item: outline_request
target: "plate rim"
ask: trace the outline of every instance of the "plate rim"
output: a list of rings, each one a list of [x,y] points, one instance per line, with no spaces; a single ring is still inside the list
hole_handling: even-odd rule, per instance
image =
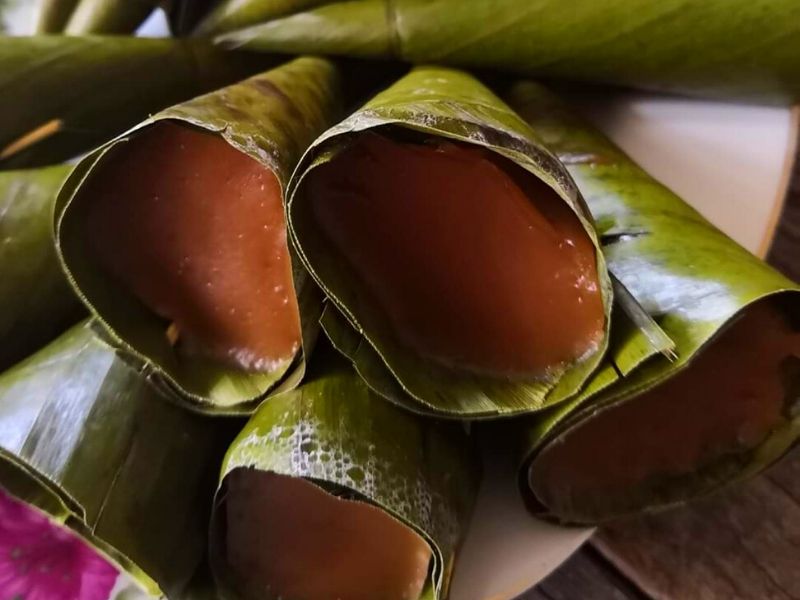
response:
[[[764,259],[769,253],[778,234],[778,228],[785,214],[791,185],[796,164],[800,161],[799,151],[800,139],[800,102],[789,107],[789,138],[785,151],[777,193],[773,203],[773,207],[769,217],[766,229],[756,252],[757,257]]]

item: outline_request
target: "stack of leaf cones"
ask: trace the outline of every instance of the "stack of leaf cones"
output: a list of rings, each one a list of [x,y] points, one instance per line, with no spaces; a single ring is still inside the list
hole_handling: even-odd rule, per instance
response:
[[[0,368],[0,487],[80,537],[154,596],[180,597],[194,586],[227,598],[284,597],[446,598],[460,542],[465,536],[481,475],[473,434],[492,419],[519,443],[521,493],[534,514],[563,522],[588,524],[681,503],[752,475],[779,459],[800,438],[800,287],[745,251],[647,173],[542,85],[504,75],[557,78],[779,104],[800,100],[800,38],[786,34],[800,16],[795,2],[580,2],[567,11],[556,2],[417,0],[168,2],[42,1],[36,36],[0,39]],[[502,209],[473,215],[477,228],[458,214],[440,228],[420,226],[427,215],[415,213],[382,229],[364,217],[383,236],[339,238],[324,215],[340,216],[381,185],[378,147],[418,161],[459,160],[533,192],[522,203],[548,198],[546,239],[569,221],[571,234],[553,256],[568,256],[574,238],[584,249],[581,278],[596,310],[592,342],[537,371],[522,359],[507,370],[489,349],[425,350],[424,306],[403,319],[411,295],[385,292],[412,284],[437,290],[425,297],[459,315],[479,314],[480,285],[442,286],[430,264],[459,265],[497,296],[518,256],[502,256],[487,269],[465,246],[496,243],[508,230],[486,234]],[[235,284],[273,258],[247,254],[269,235],[283,266],[273,290],[297,324],[288,354],[252,358],[259,347],[215,349],[210,330],[254,340],[257,317],[240,315],[232,297],[259,311],[262,280]],[[259,196],[275,201],[278,215],[254,241],[221,225],[225,207]],[[176,279],[146,280],[176,247],[190,253],[177,262],[209,265],[207,287],[244,285],[216,295]],[[198,207],[152,229],[140,226],[169,189],[198,195]],[[531,297],[503,299],[508,308],[547,306],[548,316],[575,310],[552,299],[556,284],[542,277]],[[145,39],[127,36],[155,11],[166,10],[176,39]],[[463,322],[443,347],[465,340],[492,340],[494,320]],[[432,274],[389,287],[391,252],[374,251],[383,240],[415,273]],[[424,194],[407,159],[394,165],[408,194]],[[499,347],[505,357],[520,353],[526,339],[511,336]],[[361,58],[453,65],[406,68]],[[560,328],[554,327],[536,343],[555,347]],[[399,244],[410,239],[429,246],[416,253]],[[194,163],[211,147],[218,161]],[[449,264],[442,250],[464,244]],[[112,232],[99,243],[95,222]],[[214,255],[243,257],[220,266]],[[245,226],[250,214],[243,212],[230,222]],[[375,578],[358,571],[368,558]],[[480,68],[483,80],[462,69]]]

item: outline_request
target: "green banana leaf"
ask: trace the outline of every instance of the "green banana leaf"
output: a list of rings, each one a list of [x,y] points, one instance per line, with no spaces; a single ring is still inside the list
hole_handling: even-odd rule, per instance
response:
[[[61,270],[52,239],[52,213],[58,189],[71,170],[69,166],[57,166],[37,170],[15,171],[0,171],[0,289],[0,371],[4,370],[44,345],[80,319],[83,314],[82,306],[72,291]]]
[[[467,526],[476,495],[480,466],[474,448],[459,424],[422,419],[385,402],[377,396],[351,370],[333,368],[294,390],[273,398],[259,408],[231,446],[225,458],[212,520],[210,548],[211,564],[220,589],[236,598],[236,586],[229,576],[223,550],[226,477],[236,470],[250,469],[303,478],[332,494],[361,500],[378,506],[417,532],[432,548],[433,564],[423,598],[427,600],[445,598],[458,544]]]
[[[205,35],[235,30],[286,15],[316,7],[323,4],[331,2],[333,0],[221,0],[197,26],[195,33]]]
[[[528,423],[524,438],[525,459],[520,480],[529,499],[535,491],[528,487],[528,472],[539,454],[550,445],[558,444],[569,431],[597,415],[598,411],[629,401],[684,369],[709,342],[746,307],[763,298],[782,295],[797,315],[800,288],[724,235],[679,197],[651,177],[603,135],[567,109],[557,97],[538,84],[525,82],[515,85],[505,97],[565,164],[581,191],[596,221],[610,270],[654,317],[676,346],[672,361],[657,356],[623,378],[614,377],[615,365],[606,362],[579,396],[537,416]],[[722,484],[751,475],[773,462],[800,436],[800,413],[790,413],[785,427],[775,431],[756,453],[724,466],[717,465],[669,486],[663,485],[637,509],[672,504],[713,490]],[[617,516],[613,514],[589,514],[575,510],[548,514],[564,521],[591,522]]]
[[[800,38],[795,27],[800,20],[800,4],[792,0],[573,0],[567,4],[553,0],[352,0],[333,3],[220,36],[222,44],[278,52],[303,52],[396,58],[413,62],[502,69],[542,77],[614,84],[702,96],[785,104],[800,100]]]
[[[35,36],[31,37],[0,37],[0,110],[3,125],[0,129],[0,169],[23,168],[57,163],[72,158],[120,133],[157,110],[242,78],[275,64],[275,58],[223,52],[201,41],[180,41],[165,39],[147,39],[122,36]]]
[[[302,377],[305,363],[304,353],[309,351],[316,337],[322,304],[319,292],[298,264],[293,269],[295,290],[300,308],[305,352],[301,350],[293,363],[270,371],[248,373],[204,359],[183,357],[180,362],[164,334],[163,321],[130,294],[118,288],[95,265],[84,242],[85,213],[80,208],[86,205],[82,191],[89,181],[103,166],[104,159],[120,144],[130,144],[143,129],[164,120],[183,123],[212,132],[274,173],[284,190],[296,162],[313,139],[336,119],[339,111],[338,71],[332,63],[320,58],[300,58],[260,75],[162,111],[106,144],[82,160],[62,189],[56,207],[56,245],[69,279],[79,296],[106,327],[115,342],[149,364],[184,397],[193,409],[228,414],[252,411],[255,402],[269,392],[282,391],[297,384]]]
[[[73,11],[79,0],[39,0],[39,4],[37,16],[36,33],[41,34],[62,32]]]
[[[204,555],[207,537],[207,523],[217,471],[226,446],[234,436],[231,424],[194,415],[167,401],[142,371],[131,366],[119,352],[97,337],[90,322],[84,322],[0,377],[0,485],[14,495],[48,513],[54,521],[72,529],[139,582],[151,595],[177,594],[186,584]]]
[[[519,382],[467,373],[435,364],[406,349],[374,308],[363,301],[363,283],[341,269],[339,260],[316,230],[303,189],[305,178],[313,169],[330,160],[361,132],[390,127],[413,131],[423,136],[461,141],[491,150],[529,171],[555,190],[579,217],[591,239],[596,242],[593,226],[579,194],[564,169],[538,141],[531,129],[499,99],[470,75],[451,69],[436,67],[418,67],[391,87],[376,96],[361,109],[317,139],[301,161],[290,184],[288,210],[290,233],[301,259],[333,304],[326,312],[322,325],[335,346],[350,358],[359,373],[371,387],[392,401],[417,412],[463,418],[497,417],[534,411],[574,395],[599,363],[607,342],[590,358],[569,368],[550,381]],[[602,253],[597,251],[597,262],[609,326],[612,293]]]
[[[64,33],[68,35],[109,34],[129,34],[135,31],[154,10],[158,4],[158,0],[80,0],[77,6],[72,13],[64,29]]]

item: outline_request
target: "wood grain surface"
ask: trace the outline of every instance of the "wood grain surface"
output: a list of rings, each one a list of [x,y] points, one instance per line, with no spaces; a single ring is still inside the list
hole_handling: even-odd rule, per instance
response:
[[[761,476],[727,491],[680,508],[619,522],[601,529],[572,557],[534,589],[517,600],[627,600],[631,599],[686,600],[800,600],[800,451],[799,447]],[[796,157],[788,194],[767,260],[787,275],[800,282],[800,160]]]

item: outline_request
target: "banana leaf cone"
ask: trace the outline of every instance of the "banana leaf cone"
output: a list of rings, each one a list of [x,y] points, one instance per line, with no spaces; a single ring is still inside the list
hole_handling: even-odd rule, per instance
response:
[[[92,34],[129,34],[135,31],[157,7],[157,0],[80,0],[68,20],[64,29],[64,34],[77,36]]]
[[[221,43],[273,52],[301,52],[394,58],[416,63],[437,63],[465,67],[498,69],[542,77],[611,84],[701,96],[783,104],[799,101],[800,40],[793,29],[800,18],[800,5],[794,0],[617,0],[613,1],[577,0],[567,6],[553,0],[533,3],[526,0],[364,0],[331,3],[220,36]]]
[[[596,222],[609,268],[675,343],[673,361],[656,356],[623,378],[613,376],[620,369],[608,359],[579,396],[527,421],[521,484],[535,511],[565,522],[594,523],[630,513],[678,504],[761,471],[785,453],[800,436],[800,305],[799,287],[739,246],[663,185],[657,182],[604,136],[565,108],[558,98],[537,84],[527,82],[514,85],[507,97],[511,105],[525,118],[567,167],[589,205]]]
[[[24,168],[59,163],[92,149],[162,108],[235,81],[276,64],[273,58],[237,52],[223,52],[200,40],[184,41],[113,36],[32,36],[34,37],[0,37],[0,169]]]
[[[301,58],[231,86],[162,111],[84,158],[62,188],[56,209],[56,246],[74,289],[109,332],[115,342],[151,366],[192,409],[220,413],[250,412],[264,395],[296,385],[304,372],[305,357],[317,335],[322,302],[320,292],[292,257],[287,242],[283,193],[292,169],[306,147],[338,117],[340,97],[338,71],[332,63],[319,58]]]
[[[348,356],[371,387],[390,400],[416,412],[462,418],[496,417],[535,411],[576,394],[599,363],[606,348],[612,293],[602,253],[596,251],[594,230],[578,192],[560,164],[540,144],[529,127],[499,99],[469,74],[445,68],[418,67],[316,140],[299,165],[290,185],[288,211],[290,235],[303,262],[329,298],[322,325],[335,347]],[[460,296],[481,296],[481,287],[513,304],[518,280],[504,279],[495,286],[497,272],[521,273],[520,280],[532,280],[530,265],[512,266],[517,248],[496,247],[492,234],[507,223],[493,221],[491,190],[485,194],[490,205],[457,204],[464,189],[452,196],[450,180],[440,176],[429,188],[409,192],[414,165],[435,175],[439,156],[452,160],[463,187],[480,186],[481,172],[489,177],[516,177],[500,185],[532,186],[533,193],[519,200],[521,215],[541,198],[557,220],[562,218],[584,249],[585,271],[594,279],[591,346],[581,357],[546,367],[551,370],[523,377],[507,375],[504,361],[527,360],[531,357],[505,356],[512,343],[489,351],[480,331],[496,332],[492,318],[505,319],[505,305],[487,311],[480,298],[476,309]],[[397,265],[396,272],[376,272],[368,262]],[[364,210],[343,223],[334,222],[338,215],[350,212]],[[490,220],[488,250],[480,246],[487,230],[482,219]],[[459,271],[459,281],[440,284],[452,271]],[[389,199],[393,190],[403,190],[409,199]],[[418,196],[424,205],[401,208]],[[353,251],[341,238],[362,244]],[[533,281],[538,295],[547,284]],[[427,336],[427,329],[437,329],[433,342]],[[451,330],[469,330],[466,339]],[[459,214],[475,214],[462,224]],[[440,236],[447,239],[443,250],[437,245]],[[522,302],[534,305],[536,298],[520,298]],[[435,211],[439,205],[448,207],[443,215]],[[473,353],[460,363],[460,352]],[[378,296],[388,288],[393,297]],[[409,167],[399,162],[420,160]],[[556,260],[563,249],[553,249]],[[449,322],[440,332],[438,322]],[[510,264],[498,270],[498,261]]]
[[[52,213],[58,190],[71,170],[69,166],[56,166],[41,169],[17,171],[0,171],[0,245],[0,342],[0,370],[4,370],[44,345],[82,318],[84,311],[63,274],[56,254],[52,234]]]
[[[140,370],[133,368],[119,352],[99,338],[88,320],[74,327],[45,348],[0,376],[0,486],[16,497],[44,511],[55,522],[75,532],[132,577],[152,596],[175,595],[185,587],[204,555],[207,539],[207,526],[217,471],[225,449],[235,433],[230,423],[193,414],[168,401]]]
[[[427,600],[446,598],[455,556],[474,504],[480,468],[472,442],[459,424],[423,419],[384,401],[349,369],[331,368],[297,388],[262,404],[227,452],[212,517],[210,549],[211,565],[222,598],[251,599],[292,598],[297,600],[334,597]]]
[[[204,35],[236,30],[252,25],[262,23],[283,16],[314,8],[332,0],[222,0],[199,22],[194,33]]]
[[[40,0],[37,14],[37,18],[35,30],[37,34],[57,33],[61,33],[69,19],[79,0]]]

